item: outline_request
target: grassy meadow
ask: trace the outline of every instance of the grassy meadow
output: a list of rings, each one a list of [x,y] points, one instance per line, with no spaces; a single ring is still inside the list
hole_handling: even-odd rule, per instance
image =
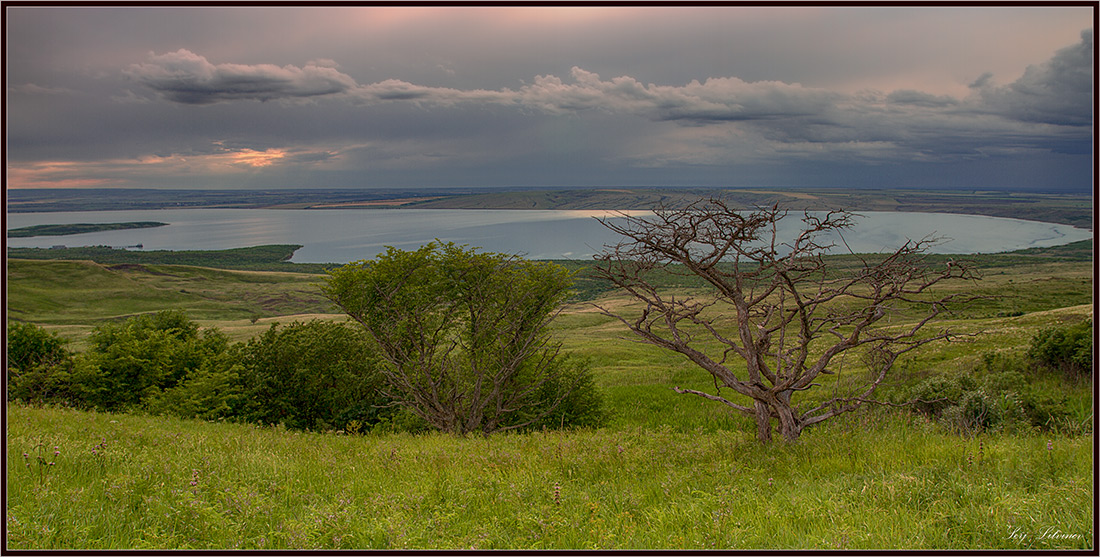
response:
[[[362,436],[288,432],[275,428],[8,406],[8,549],[398,549],[693,548],[708,549],[1089,548],[1092,543],[1092,436],[1048,440],[1037,436],[957,437],[915,418],[872,414],[845,419],[808,432],[797,446],[760,446],[746,428],[706,428],[707,410],[675,412],[668,427],[617,426],[594,430],[458,438],[439,434]]]
[[[1028,379],[1063,392],[1076,426],[1054,433],[1023,429],[962,436],[907,410],[873,406],[808,429],[797,445],[759,445],[750,421],[713,402],[672,392],[672,386],[712,391],[712,379],[679,356],[631,340],[622,325],[600,314],[586,300],[569,303],[553,327],[566,350],[589,359],[611,414],[604,428],[474,436],[293,432],[279,426],[183,421],[171,418],[7,405],[7,549],[1078,549],[1095,548],[1093,385],[1066,383],[1053,374],[1037,373]],[[78,350],[95,324],[160,309],[181,308],[203,325],[221,328],[234,340],[247,340],[278,320],[343,319],[316,291],[319,275],[163,265],[112,265],[81,261],[8,260],[8,319],[28,320],[66,337]],[[1092,261],[1041,254],[982,258],[985,279],[969,289],[995,297],[946,319],[954,330],[981,334],[907,355],[880,395],[886,399],[935,374],[981,373],[986,354],[1021,355],[1038,329],[1092,318]],[[592,290],[590,296],[603,306],[621,308],[632,302],[614,293]],[[670,288],[692,292],[692,284],[670,284]]]

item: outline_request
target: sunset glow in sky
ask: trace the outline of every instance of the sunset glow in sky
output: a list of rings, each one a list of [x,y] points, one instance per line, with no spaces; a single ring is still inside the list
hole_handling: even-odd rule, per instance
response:
[[[1092,191],[1094,12],[1088,7],[429,7],[7,7],[7,187],[314,188],[493,186],[765,186],[892,187]]]

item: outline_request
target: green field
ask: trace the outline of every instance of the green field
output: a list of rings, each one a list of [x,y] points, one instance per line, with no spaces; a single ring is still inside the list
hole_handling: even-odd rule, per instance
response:
[[[1092,387],[1036,372],[1029,380],[1063,396],[1075,427],[1057,431],[1017,430],[962,436],[907,410],[873,407],[809,429],[797,445],[758,445],[750,421],[714,403],[672,392],[672,387],[713,389],[710,378],[680,357],[631,340],[620,325],[595,311],[586,299],[621,308],[630,301],[588,282],[578,265],[583,294],[567,306],[553,327],[565,350],[587,357],[610,407],[611,419],[600,429],[457,438],[443,435],[307,433],[272,427],[8,405],[7,410],[7,549],[429,549],[1094,549],[1094,452]],[[76,349],[96,323],[177,307],[202,324],[223,329],[234,341],[250,338],[275,321],[342,319],[316,291],[320,275],[141,263],[8,260],[8,318],[34,322],[75,341]],[[988,354],[1021,355],[1036,330],[1093,318],[1091,243],[978,258],[985,277],[976,288],[993,297],[948,319],[957,331],[982,333],[962,342],[934,345],[905,359],[881,395],[887,400],[933,374],[981,374]],[[687,294],[699,286],[670,277],[667,287]],[[831,261],[841,267],[852,263],[838,256]]]
[[[745,430],[708,427],[699,411],[693,424],[681,415],[668,427],[611,427],[593,431],[552,432],[472,438],[426,435],[347,436],[291,433],[281,429],[8,406],[7,549],[549,549],[977,549],[1085,549],[1093,546],[1092,437],[1057,438],[1048,452],[1045,437],[1031,436],[956,437],[919,421],[872,415],[850,418],[809,432],[798,446],[762,447]],[[36,456],[45,455],[54,465],[40,464]]]

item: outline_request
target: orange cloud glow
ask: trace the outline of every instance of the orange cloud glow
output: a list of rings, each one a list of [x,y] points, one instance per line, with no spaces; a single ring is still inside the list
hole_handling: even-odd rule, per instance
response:
[[[31,188],[73,188],[129,185],[136,186],[143,184],[150,178],[171,175],[219,174],[238,173],[272,166],[287,156],[286,151],[281,149],[268,149],[261,151],[249,149],[210,154],[153,156],[130,159],[114,159],[95,161],[35,161],[9,164],[7,171],[7,187],[12,189]]]
[[[243,165],[256,168],[269,166],[286,156],[286,152],[278,149],[268,149],[264,151],[257,151],[250,149],[245,149],[241,151],[228,154],[229,163],[235,165]]]

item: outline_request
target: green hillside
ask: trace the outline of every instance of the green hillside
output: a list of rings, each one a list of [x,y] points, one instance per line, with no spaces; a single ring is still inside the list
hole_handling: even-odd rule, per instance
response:
[[[975,258],[984,275],[975,292],[991,296],[981,304],[945,319],[956,332],[977,334],[906,355],[880,393],[883,400],[903,400],[928,379],[968,377],[985,386],[1019,377],[1025,393],[1041,393],[1044,412],[1060,416],[1057,427],[1023,426],[964,434],[906,409],[869,407],[807,430],[798,444],[761,446],[754,438],[752,422],[713,402],[675,393],[671,388],[714,389],[711,377],[677,355],[631,340],[622,326],[579,298],[568,305],[552,327],[564,350],[588,360],[611,417],[602,428],[458,438],[439,434],[303,432],[272,425],[222,423],[11,404],[7,405],[7,549],[74,549],[588,549],[959,550],[1094,549],[1094,414],[1091,383],[1067,381],[1056,372],[1024,366],[1024,354],[1037,331],[1093,320],[1091,250],[1079,245]],[[8,318],[33,322],[80,343],[94,325],[143,312],[179,308],[206,327],[217,327],[239,342],[260,333],[273,321],[341,318],[316,291],[317,274],[228,270],[178,265],[10,259],[8,263]],[[617,309],[633,302],[583,278],[583,298]],[[669,275],[665,287],[683,293],[699,293],[698,286]],[[850,255],[830,259],[837,268],[856,264]],[[829,395],[820,389],[806,393],[809,405]],[[860,373],[862,364],[852,361],[845,373]],[[582,277],[586,264],[570,263]],[[894,325],[913,318],[900,313]]]
[[[183,308],[195,319],[235,320],[304,313],[331,312],[331,304],[321,297],[316,287],[320,277],[312,274],[224,270],[180,265],[104,264],[88,261],[42,261],[9,259],[7,319],[53,325],[90,325],[103,320],[121,319],[136,314],[171,308]]]

